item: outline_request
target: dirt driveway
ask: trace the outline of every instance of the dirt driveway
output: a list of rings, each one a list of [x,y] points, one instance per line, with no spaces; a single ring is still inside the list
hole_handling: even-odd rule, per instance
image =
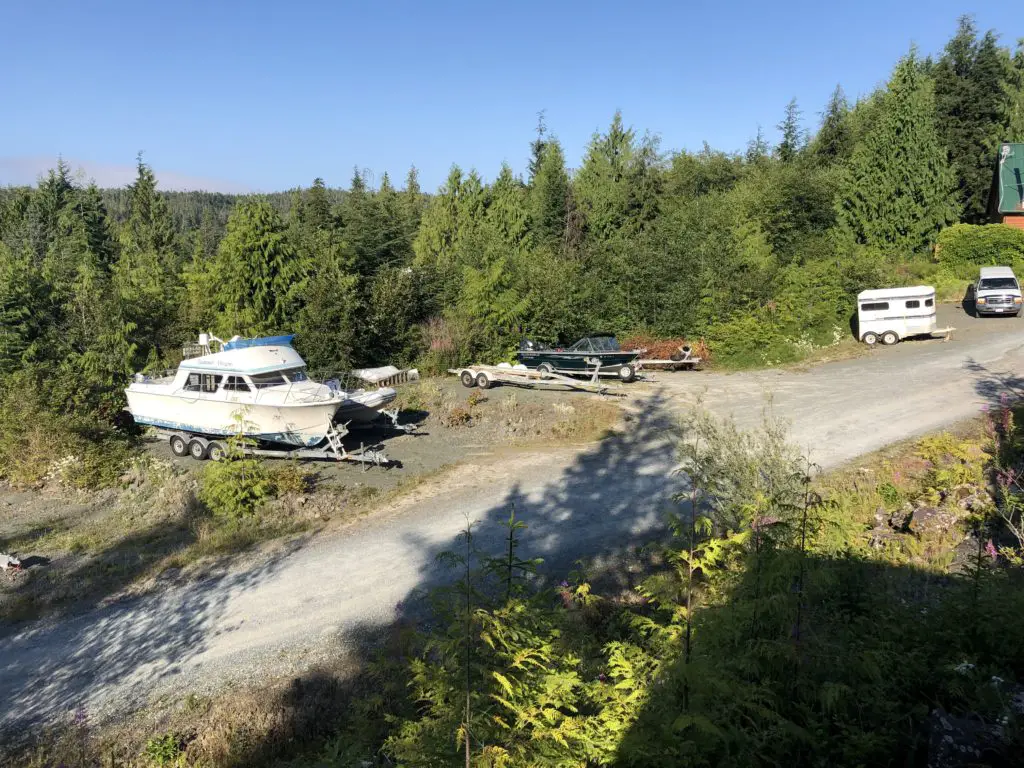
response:
[[[363,633],[391,623],[420,591],[446,577],[434,558],[454,546],[467,521],[479,522],[480,544],[497,543],[499,521],[507,517],[511,504],[530,526],[521,551],[545,558],[544,572],[559,579],[577,557],[606,557],[661,534],[664,514],[677,481],[669,474],[674,461],[669,427],[674,416],[699,400],[715,414],[733,414],[741,425],[756,425],[766,404],[792,424],[792,436],[820,464],[831,467],[886,444],[972,416],[1006,390],[1024,391],[1016,372],[1024,370],[1024,322],[1011,319],[975,320],[946,306],[942,317],[960,328],[951,341],[907,342],[857,359],[823,365],[810,370],[666,375],[636,391],[625,432],[588,448],[499,453],[453,470],[342,534],[296,541],[267,560],[58,622],[36,624],[1,635],[0,688],[5,694],[0,726],[15,731],[31,721],[46,721],[83,706],[93,717],[137,707],[160,697],[214,691],[228,682],[248,682],[282,674],[296,674],[317,661],[343,654]]]

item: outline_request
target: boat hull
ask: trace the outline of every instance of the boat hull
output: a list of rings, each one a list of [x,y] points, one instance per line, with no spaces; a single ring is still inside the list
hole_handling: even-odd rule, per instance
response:
[[[343,401],[335,416],[335,420],[340,423],[364,424],[376,420],[380,415],[381,410],[396,399],[397,393],[393,388],[380,388],[350,393],[348,397]]]
[[[593,365],[586,360],[600,359],[601,363],[599,371],[605,374],[617,374],[621,367],[631,365],[638,356],[637,352],[563,352],[548,350],[537,351],[521,351],[517,353],[518,361],[529,368],[537,368],[542,365],[549,365],[555,372],[573,375],[584,375],[593,373]]]
[[[317,403],[280,405],[268,404],[250,404],[214,399],[186,398],[176,395],[136,391],[130,388],[127,392],[128,407],[136,423],[198,434],[217,436],[241,435],[262,441],[302,447],[311,447],[323,441],[334,416],[346,401],[339,399]]]

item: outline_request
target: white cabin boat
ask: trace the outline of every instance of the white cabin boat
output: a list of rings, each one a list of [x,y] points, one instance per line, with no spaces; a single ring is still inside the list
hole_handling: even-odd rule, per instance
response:
[[[909,336],[928,335],[936,332],[935,288],[930,286],[911,286],[913,287],[866,290],[857,295],[858,313],[858,332],[860,340],[871,346],[879,341],[887,345],[894,344]]]
[[[159,377],[138,375],[126,391],[129,410],[137,423],[196,435],[223,436],[241,434],[263,442],[310,448],[323,441],[334,420],[343,423],[373,421],[397,395],[393,388],[343,390],[337,382],[315,382],[308,377],[305,362],[291,344],[292,336],[282,336],[232,340],[227,342],[202,334],[197,345],[191,345],[175,374]],[[211,341],[219,346],[218,352],[211,349]]]

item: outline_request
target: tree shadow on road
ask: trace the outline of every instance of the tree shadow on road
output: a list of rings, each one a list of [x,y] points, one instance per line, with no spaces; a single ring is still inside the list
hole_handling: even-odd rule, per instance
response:
[[[300,543],[257,567],[234,572],[228,566],[192,585],[104,608],[58,625],[33,627],[10,638],[0,668],[0,688],[15,692],[7,699],[8,711],[0,723],[21,729],[59,712],[92,705],[107,685],[125,691],[126,710],[143,703],[148,693],[164,686],[204,650],[212,621],[227,608],[232,594],[268,583]],[[506,530],[501,525],[512,511],[529,526],[520,540],[523,554],[544,559],[537,576],[541,583],[561,580],[583,558],[599,577],[605,563],[667,536],[666,513],[672,506],[669,477],[675,465],[674,422],[666,395],[658,393],[640,399],[619,430],[579,454],[568,466],[551,472],[550,479],[528,486],[513,484],[472,522],[477,545],[484,550],[500,552]],[[230,741],[231,765],[259,765],[295,748],[295,744],[325,736],[324,723],[336,724],[338,715],[350,703],[374,695],[375,678],[366,674],[372,663],[402,658],[401,639],[428,619],[422,599],[425,592],[450,581],[454,575],[437,562],[440,554],[458,547],[458,536],[466,522],[464,509],[451,508],[444,523],[451,534],[440,539],[412,533],[401,542],[420,554],[415,586],[395,605],[381,606],[388,621],[347,624],[332,640],[347,652],[344,673],[321,668],[270,689],[262,698],[261,709],[275,713],[261,730],[251,714],[222,729],[222,737]],[[387,571],[377,574],[382,582],[393,578]],[[22,670],[32,666],[34,673],[27,681]],[[234,740],[229,733],[249,733]],[[176,714],[167,721],[174,728]],[[282,617],[290,606],[281,605]],[[181,688],[182,699],[191,692]]]
[[[1024,377],[1013,371],[1000,371],[994,370],[970,357],[965,363],[964,368],[975,377],[974,390],[988,405],[996,405],[1008,399],[1012,401],[1024,400]]]

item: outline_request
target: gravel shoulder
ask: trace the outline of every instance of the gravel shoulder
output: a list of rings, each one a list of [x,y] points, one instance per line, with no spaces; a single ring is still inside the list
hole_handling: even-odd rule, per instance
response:
[[[125,712],[159,700],[299,672],[320,661],[341,656],[360,636],[391,623],[420,591],[446,578],[435,557],[453,546],[468,522],[478,523],[479,544],[495,541],[511,506],[529,525],[521,550],[544,558],[543,573],[559,578],[579,558],[610,558],[663,532],[663,516],[678,481],[670,475],[675,456],[669,428],[676,416],[699,403],[717,415],[733,415],[740,426],[756,426],[766,408],[791,424],[791,436],[822,467],[833,468],[882,446],[971,417],[1003,392],[1021,393],[1024,382],[1016,373],[1024,363],[1024,320],[971,318],[945,306],[939,319],[959,328],[951,341],[908,342],[860,357],[799,371],[664,374],[637,388],[625,406],[625,424],[615,435],[584,448],[570,446],[491,452],[421,483],[415,490],[339,533],[294,539],[264,559],[208,573],[205,578],[111,604],[69,619],[39,622],[1,634],[0,689],[6,692],[0,727],[13,734],[32,722],[51,721],[82,707],[94,718]]]

